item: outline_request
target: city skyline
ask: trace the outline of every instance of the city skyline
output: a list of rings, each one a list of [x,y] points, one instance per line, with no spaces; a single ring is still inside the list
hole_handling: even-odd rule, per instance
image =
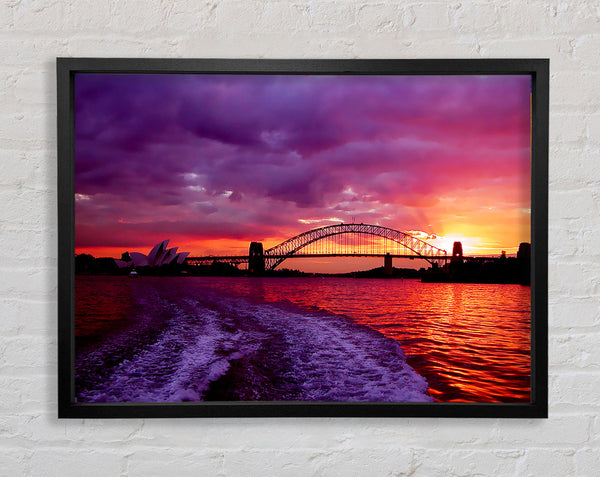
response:
[[[514,254],[520,242],[530,242],[530,76],[329,76],[139,75],[77,74],[75,85],[76,253],[118,257],[123,250],[143,251],[166,237],[193,255],[246,254],[250,241],[262,241],[267,248],[308,229],[338,223],[371,223],[417,234],[451,253],[453,241],[461,240],[465,254],[500,254],[501,249]]]

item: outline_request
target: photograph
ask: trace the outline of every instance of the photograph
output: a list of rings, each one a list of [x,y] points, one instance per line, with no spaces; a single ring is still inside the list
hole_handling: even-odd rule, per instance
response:
[[[73,73],[74,241],[74,301],[72,383],[74,403],[292,402],[361,403],[532,403],[532,74],[238,74],[84,72]]]

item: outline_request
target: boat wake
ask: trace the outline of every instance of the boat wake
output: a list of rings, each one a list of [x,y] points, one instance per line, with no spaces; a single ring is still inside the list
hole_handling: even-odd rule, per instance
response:
[[[434,400],[427,394],[427,381],[410,367],[399,344],[372,329],[321,309],[306,309],[287,302],[262,303],[224,294],[214,290],[203,289],[201,295],[179,288],[144,286],[142,295],[136,299],[136,311],[128,326],[106,337],[100,342],[78,349],[76,360],[76,398],[78,402],[170,402],[236,400],[415,402]]]

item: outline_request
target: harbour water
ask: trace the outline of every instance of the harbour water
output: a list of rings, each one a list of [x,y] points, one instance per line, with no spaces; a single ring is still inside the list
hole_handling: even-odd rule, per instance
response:
[[[338,278],[152,277],[76,276],[76,398],[81,402],[240,400],[505,402],[526,402],[530,400],[530,288],[518,285],[423,283],[417,280],[391,280]]]

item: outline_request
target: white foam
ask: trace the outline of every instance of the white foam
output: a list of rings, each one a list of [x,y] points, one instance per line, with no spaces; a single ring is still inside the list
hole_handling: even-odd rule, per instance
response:
[[[265,356],[285,364],[278,379],[282,399],[305,401],[393,401],[398,402],[433,401],[427,393],[427,382],[409,366],[398,343],[367,327],[355,324],[348,319],[318,310],[308,311],[287,303],[272,304],[251,302],[241,298],[226,297],[209,291],[200,299],[187,297],[182,301],[173,302],[159,290],[156,295],[147,294],[146,304],[153,313],[159,310],[170,317],[164,329],[149,341],[141,343],[134,355],[119,362],[92,386],[79,393],[78,402],[161,402],[202,400],[211,383],[226,374],[233,361],[246,356]],[[83,370],[100,369],[103,362],[123,344],[125,334],[108,341],[94,350],[79,357],[78,366]],[[254,395],[261,397],[262,389],[254,389]],[[249,376],[248,383],[261,382]]]
[[[385,401],[402,402],[433,401],[427,394],[428,382],[408,365],[400,345],[396,342],[369,328],[352,323],[349,319],[321,312],[308,314],[294,312],[289,305],[249,305],[245,311],[259,317],[260,324],[283,334],[288,345],[283,359],[291,363],[288,373],[290,378],[301,384],[303,392],[298,396],[298,400],[341,401]]]

